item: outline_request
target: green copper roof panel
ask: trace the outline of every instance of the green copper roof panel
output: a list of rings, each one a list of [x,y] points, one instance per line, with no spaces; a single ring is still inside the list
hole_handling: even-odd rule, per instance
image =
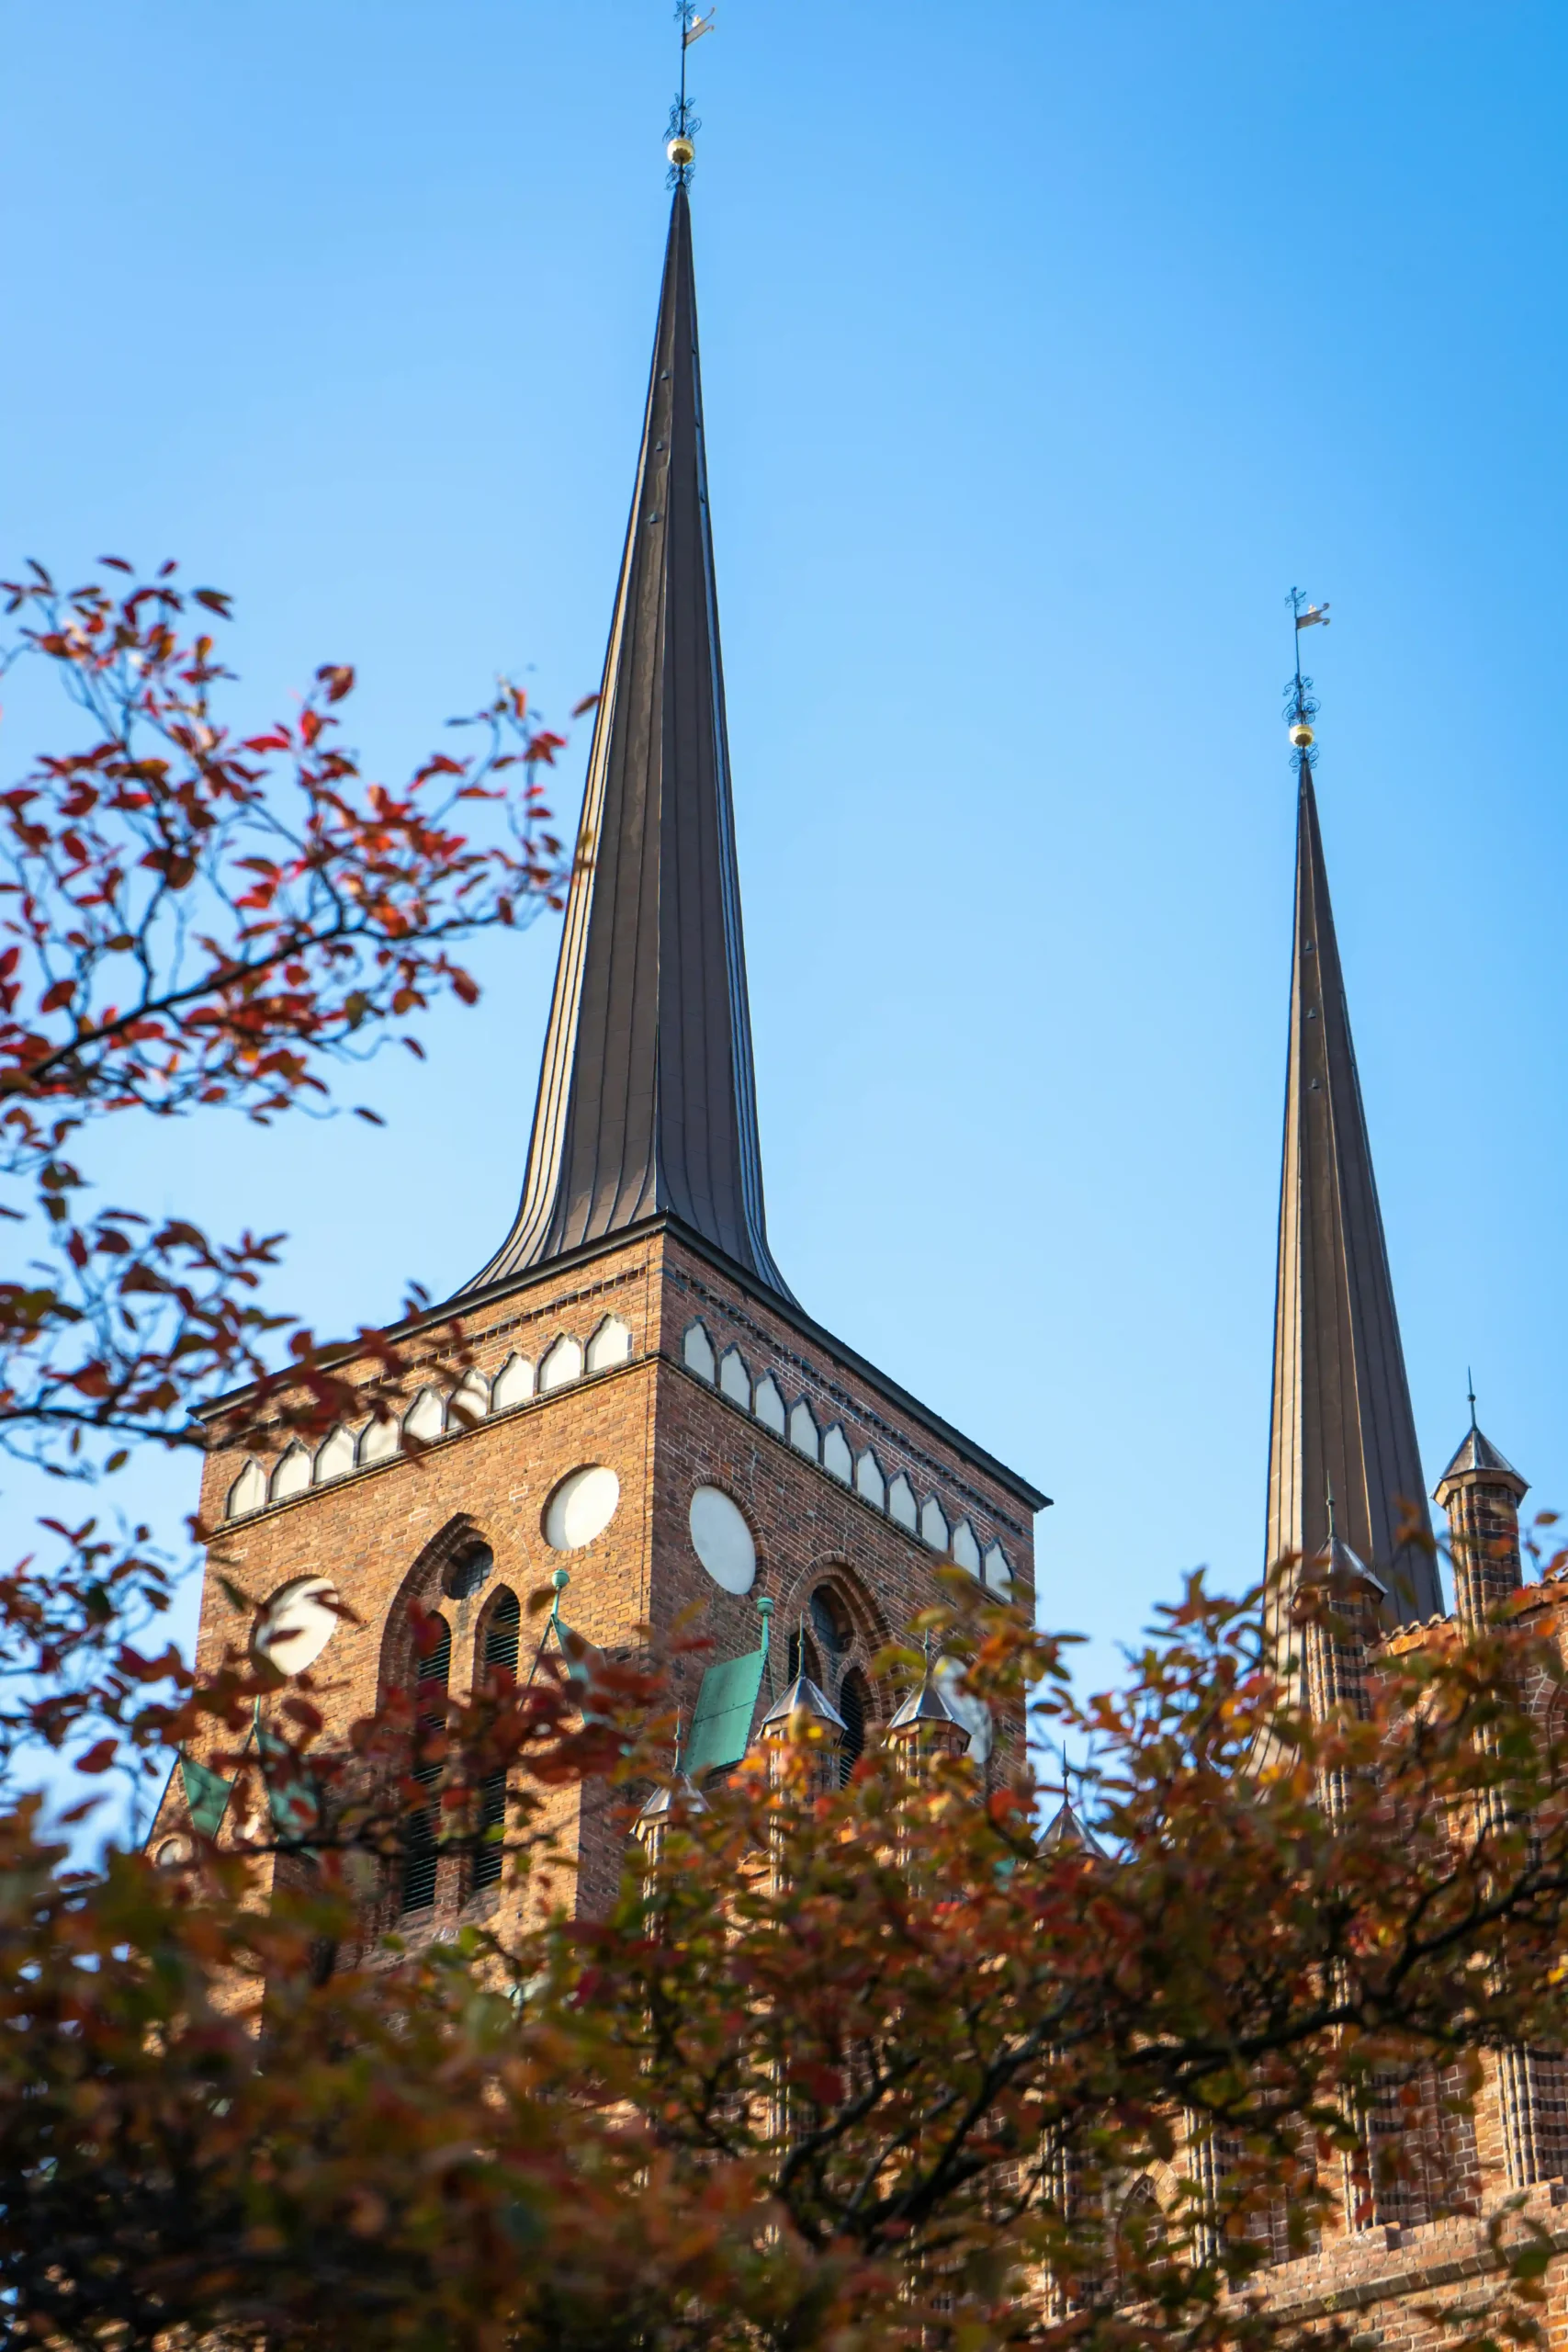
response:
[[[274,1828],[280,1839],[298,1840],[318,1825],[321,1811],[318,1794],[310,1781],[298,1770],[289,1743],[257,1716],[256,1733]]]
[[[226,1808],[232,1783],[209,1767],[183,1754],[179,1759],[185,1795],[193,1824],[201,1835],[209,1838],[215,1837]]]
[[[765,1650],[760,1649],[730,1660],[716,1663],[705,1671],[682,1761],[686,1771],[694,1779],[704,1772],[727,1769],[739,1762],[746,1753],[765,1664]]]

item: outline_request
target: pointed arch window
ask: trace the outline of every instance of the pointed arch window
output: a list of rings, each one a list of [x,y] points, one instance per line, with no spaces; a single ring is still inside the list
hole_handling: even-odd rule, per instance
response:
[[[439,1749],[439,1734],[445,1729],[451,1662],[451,1628],[446,1618],[437,1618],[431,1645],[417,1655],[412,1686],[416,1714],[412,1779],[423,1787],[432,1787],[439,1778],[443,1761]],[[412,1814],[406,1828],[400,1910],[405,1914],[432,1906],[435,1898],[439,1856],[436,1809],[427,1804]]]
[[[499,1883],[502,1875],[504,1830],[506,1816],[506,1771],[504,1766],[486,1777],[481,1785],[479,1828],[481,1841],[477,1848],[471,1879],[472,1891],[477,1893]],[[498,1594],[485,1630],[482,1655],[482,1672],[485,1682],[492,1684],[502,1673],[515,1682],[519,1664],[521,1616],[519,1600],[509,1589]]]

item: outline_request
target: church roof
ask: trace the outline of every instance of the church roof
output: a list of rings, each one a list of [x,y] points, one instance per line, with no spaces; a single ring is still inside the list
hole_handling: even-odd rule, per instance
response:
[[[1268,1527],[1268,1565],[1289,1554],[1316,1560],[1330,1539],[1328,1493],[1336,1497],[1339,1537],[1386,1585],[1386,1622],[1422,1621],[1442,1607],[1434,1555],[1418,1541],[1399,1542],[1401,1525],[1411,1521],[1430,1539],[1425,1489],[1333,918],[1312,771],[1304,753],[1300,762],[1295,910],[1278,1264]]]
[[[674,193],[634,496],[598,707],[522,1202],[503,1247],[466,1288],[470,1293],[663,1213],[672,1215],[780,1296],[790,1298],[766,1240],[706,471],[690,211],[684,183]]]

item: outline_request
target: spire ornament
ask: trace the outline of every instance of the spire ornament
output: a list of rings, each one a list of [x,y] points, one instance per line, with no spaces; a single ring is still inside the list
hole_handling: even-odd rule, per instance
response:
[[[1313,722],[1321,707],[1313,693],[1313,679],[1303,675],[1301,663],[1301,631],[1314,625],[1329,626],[1329,605],[1313,605],[1300,590],[1292,586],[1287,599],[1292,610],[1294,635],[1294,676],[1286,687],[1286,717],[1291,744],[1300,762],[1315,766],[1315,736]]]
[[[677,0],[674,13],[681,33],[680,88],[671,108],[667,130],[668,184],[671,188],[688,186],[694,168],[694,140],[702,122],[692,109],[687,94],[687,53],[694,43],[714,29],[716,10],[710,6],[705,16],[700,14],[695,0]]]

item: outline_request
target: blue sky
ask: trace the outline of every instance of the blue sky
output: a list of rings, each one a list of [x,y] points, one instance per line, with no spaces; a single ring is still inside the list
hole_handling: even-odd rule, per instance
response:
[[[719,29],[693,53],[703,132],[694,196],[714,501],[771,1231],[781,1265],[811,1312],[1057,1498],[1039,1531],[1043,1614],[1114,1643],[1199,1560],[1234,1587],[1260,1568],[1294,811],[1280,712],[1292,582],[1333,601],[1336,627],[1314,634],[1324,833],[1427,1475],[1460,1439],[1471,1363],[1485,1427],[1549,1502],[1567,1502],[1559,677],[1566,18],[1543,0],[1149,6],[1149,0],[842,0],[821,9],[719,0]],[[359,665],[355,735],[371,763],[400,772],[509,669],[559,713],[597,681],[630,481],[666,215],[661,136],[676,60],[665,0],[87,0],[72,8],[0,8],[0,179],[11,362],[0,385],[0,553],[75,571],[103,549],[185,567],[235,592],[245,717],[283,707],[326,658]],[[482,1008],[436,1022],[424,1070],[387,1061],[371,1089],[392,1125],[163,1130],[120,1143],[115,1191],[293,1234],[288,1296],[329,1329],[391,1311],[410,1273],[440,1291],[480,1264],[509,1222],[520,1177],[556,942],[547,927],[484,953]],[[182,1464],[136,1487],[175,1522],[194,1487]]]

